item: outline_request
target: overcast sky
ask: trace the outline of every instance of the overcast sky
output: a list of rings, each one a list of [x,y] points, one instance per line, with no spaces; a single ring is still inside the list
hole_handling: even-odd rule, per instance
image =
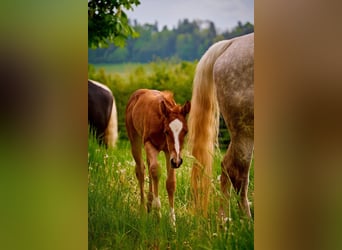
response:
[[[134,8],[134,11],[127,11],[128,18],[132,20],[136,19],[140,24],[149,23],[154,24],[156,20],[158,23],[158,28],[161,29],[165,24],[170,29],[177,26],[178,20],[188,18],[190,22],[195,19],[208,20],[213,21],[218,31],[224,31],[228,29],[230,30],[236,26],[238,21],[244,23],[248,21],[254,25],[254,0],[140,0],[141,4]]]

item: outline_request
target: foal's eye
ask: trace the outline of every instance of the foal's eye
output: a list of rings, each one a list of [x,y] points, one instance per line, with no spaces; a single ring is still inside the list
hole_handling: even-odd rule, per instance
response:
[[[164,131],[165,135],[169,135],[169,131],[165,131],[165,133]]]

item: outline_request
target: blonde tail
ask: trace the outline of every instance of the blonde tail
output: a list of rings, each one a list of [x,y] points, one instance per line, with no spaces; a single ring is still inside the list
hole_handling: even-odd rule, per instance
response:
[[[108,147],[109,148],[114,148],[116,144],[118,137],[118,127],[117,110],[114,95],[113,97],[113,101],[111,114],[105,133],[104,137],[105,143]]]
[[[213,44],[202,57],[197,66],[196,69],[193,85],[193,90],[191,104],[191,108],[188,121],[189,133],[189,141],[190,151],[195,158],[195,161],[192,168],[191,179],[191,190],[193,197],[195,211],[203,215],[207,215],[208,203],[210,194],[212,170],[212,166],[215,144],[217,140],[219,121],[219,110],[213,76],[213,68],[217,58],[230,46],[231,41],[227,40]]]

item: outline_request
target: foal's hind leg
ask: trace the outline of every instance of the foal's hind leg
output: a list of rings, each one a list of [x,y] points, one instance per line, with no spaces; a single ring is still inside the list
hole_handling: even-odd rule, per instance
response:
[[[144,191],[145,168],[142,158],[142,153],[141,140],[138,136],[131,140],[131,148],[133,157],[136,163],[135,171],[137,179],[138,179],[139,183],[141,200],[141,207],[144,211],[145,210]]]
[[[253,148],[253,138],[232,138],[231,144],[230,144],[227,152],[221,164],[222,168],[221,181],[221,189],[224,196],[221,201],[221,215],[225,214],[224,213],[224,207],[230,207],[226,205],[229,203],[230,193],[230,188],[232,183],[235,190],[240,196],[239,206],[244,212],[248,217],[251,217],[250,209],[247,196],[248,192],[249,175],[249,171]]]
[[[160,217],[160,209],[161,205],[159,196],[158,191],[159,179],[161,174],[159,165],[157,161],[157,157],[159,152],[150,142],[146,142],[145,145],[146,156],[148,164],[149,174],[150,178],[150,182],[152,182],[153,200],[151,201],[152,196],[149,195],[148,207],[150,206],[157,211],[157,212]],[[150,190],[151,192],[151,187]]]

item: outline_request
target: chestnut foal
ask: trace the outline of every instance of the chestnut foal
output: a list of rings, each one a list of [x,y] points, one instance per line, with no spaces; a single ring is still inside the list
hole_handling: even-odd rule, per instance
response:
[[[173,98],[173,94],[168,91],[162,91],[143,89],[139,89],[132,94],[128,102],[126,109],[126,127],[131,146],[132,154],[136,163],[136,176],[139,182],[142,207],[145,207],[144,192],[145,166],[142,159],[142,144],[144,147],[146,154],[150,182],[149,183],[149,189],[147,205],[148,212],[155,208],[160,217],[160,207],[161,207],[158,190],[159,178],[161,174],[160,167],[157,161],[157,156],[161,150],[165,153],[167,173],[166,187],[168,194],[170,209],[171,224],[175,225],[174,201],[174,195],[176,184],[175,169],[179,168],[182,163],[181,152],[187,130],[186,115],[190,112],[191,103],[188,101],[182,106],[176,104]]]

